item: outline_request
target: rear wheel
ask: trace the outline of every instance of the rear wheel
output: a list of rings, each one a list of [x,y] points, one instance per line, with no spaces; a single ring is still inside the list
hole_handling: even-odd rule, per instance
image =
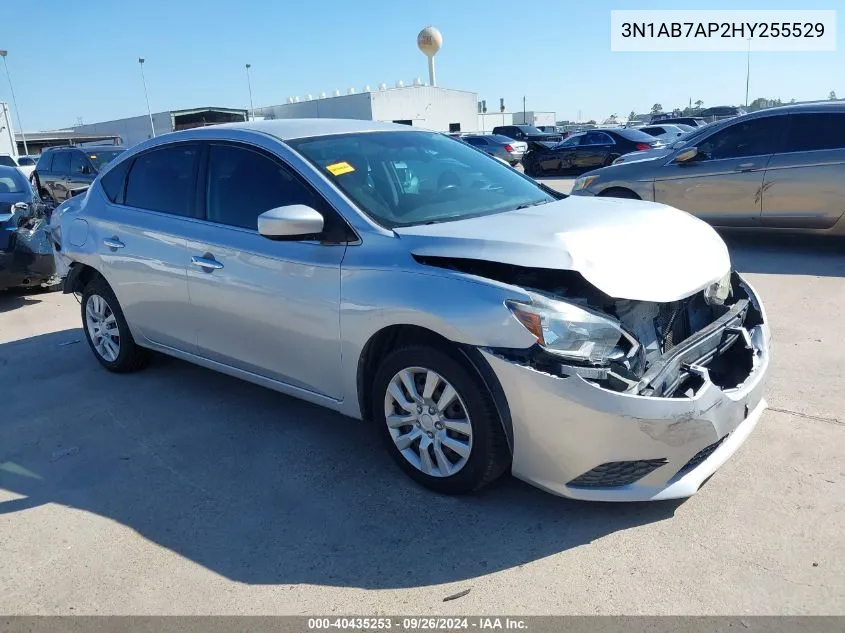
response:
[[[448,494],[461,494],[479,489],[496,479],[509,467],[510,457],[503,428],[490,393],[477,376],[447,350],[412,345],[395,350],[382,361],[373,384],[373,413],[391,455],[400,467],[417,482],[435,491]]]
[[[147,364],[150,356],[149,351],[136,345],[117,299],[106,281],[101,277],[96,277],[87,284],[82,293],[81,310],[85,336],[96,358],[106,369],[118,373],[126,373],[139,370]]]

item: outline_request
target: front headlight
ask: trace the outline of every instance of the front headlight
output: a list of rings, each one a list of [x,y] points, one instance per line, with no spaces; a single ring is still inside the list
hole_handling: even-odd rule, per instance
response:
[[[731,296],[732,289],[731,282],[732,273],[729,271],[719,280],[714,282],[704,289],[704,296],[705,302],[709,305],[724,305],[725,301]]]
[[[534,295],[531,304],[507,300],[506,305],[523,326],[536,337],[538,344],[551,353],[567,359],[594,364],[604,364],[609,360],[626,354],[619,345],[624,333],[620,324],[610,318],[569,303]]]
[[[600,177],[597,175],[590,176],[583,176],[576,179],[573,184],[572,191],[576,191],[588,188],[591,184]]]

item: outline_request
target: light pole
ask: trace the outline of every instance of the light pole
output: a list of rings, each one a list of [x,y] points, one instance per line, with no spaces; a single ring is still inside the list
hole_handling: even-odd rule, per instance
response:
[[[250,71],[251,65],[250,63],[246,63],[245,65],[247,77],[249,93],[250,100],[250,104],[251,120],[254,120],[254,112],[253,99],[251,85]]]
[[[144,93],[150,122],[152,137],[154,138],[156,135],[148,97],[147,88],[144,72],[144,64],[145,60],[143,57],[139,57],[138,61],[141,69],[142,80],[144,88]]]
[[[751,36],[748,39],[747,65],[746,87],[745,106],[747,109],[748,105],[749,90],[750,76],[750,63],[751,41]]]
[[[13,103],[17,117],[24,148],[24,154],[28,156],[28,149],[24,130],[21,119],[20,110],[17,104],[12,82],[6,59],[8,53],[7,50],[0,50],[0,55],[3,59]],[[15,144],[15,152],[17,152],[16,142]]]

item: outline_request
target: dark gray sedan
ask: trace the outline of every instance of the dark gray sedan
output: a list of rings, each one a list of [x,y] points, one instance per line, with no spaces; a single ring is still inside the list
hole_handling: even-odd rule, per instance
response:
[[[697,129],[665,149],[639,152],[623,156],[611,166],[589,172],[575,180],[572,194],[633,198],[659,202],[684,210],[716,226],[772,229],[845,234],[845,103],[817,103],[773,108],[737,117]]]
[[[522,141],[517,141],[505,136],[493,134],[487,135],[468,135],[461,137],[461,140],[481,150],[490,155],[505,161],[514,166],[519,163],[527,151],[528,147],[527,143]]]

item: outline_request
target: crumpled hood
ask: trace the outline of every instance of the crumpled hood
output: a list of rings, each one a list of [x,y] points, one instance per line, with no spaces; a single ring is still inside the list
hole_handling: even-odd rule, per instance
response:
[[[577,271],[598,289],[614,298],[659,302],[668,302],[687,297],[723,277],[731,268],[727,246],[711,226],[689,214],[661,204],[635,200],[570,196],[565,199],[517,211],[436,224],[396,228],[396,232],[414,255],[482,260],[528,267]]]

